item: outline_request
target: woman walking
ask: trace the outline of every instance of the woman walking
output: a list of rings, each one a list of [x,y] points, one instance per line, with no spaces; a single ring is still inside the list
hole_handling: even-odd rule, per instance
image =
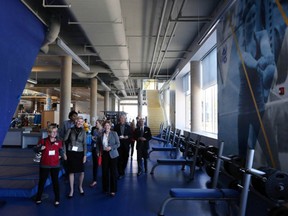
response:
[[[116,132],[112,131],[111,130],[111,122],[107,120],[107,121],[104,122],[104,132],[102,136],[102,153],[103,151],[102,160],[102,182],[103,192],[108,193],[112,196],[116,196],[115,195],[117,191],[117,178],[118,174],[117,169],[117,159],[119,155],[117,148],[121,147],[120,146],[120,143],[119,138]]]
[[[81,195],[84,195],[83,185],[84,175],[84,165],[86,161],[87,146],[86,141],[86,133],[84,129],[83,130],[83,125],[84,121],[82,116],[78,116],[76,120],[76,122],[75,127],[68,130],[64,140],[65,140],[65,146],[67,145],[68,146],[64,148],[64,159],[67,160],[67,166],[69,174],[70,191],[68,197],[68,198],[72,198],[74,193],[74,175],[75,173],[79,173],[79,183],[78,188]]]

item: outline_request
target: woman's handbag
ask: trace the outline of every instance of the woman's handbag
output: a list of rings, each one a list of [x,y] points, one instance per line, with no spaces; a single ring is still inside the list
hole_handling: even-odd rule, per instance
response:
[[[102,157],[101,153],[98,157],[98,166],[101,166],[102,164]]]

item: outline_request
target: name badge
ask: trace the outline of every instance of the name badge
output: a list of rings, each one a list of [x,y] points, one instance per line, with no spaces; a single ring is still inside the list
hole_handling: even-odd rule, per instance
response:
[[[50,156],[55,155],[55,150],[50,150],[49,153]]]
[[[77,151],[78,149],[78,147],[77,146],[73,146],[72,149],[72,151]]]

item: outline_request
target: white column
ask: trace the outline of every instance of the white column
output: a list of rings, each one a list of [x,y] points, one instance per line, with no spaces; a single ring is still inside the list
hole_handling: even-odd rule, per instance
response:
[[[104,100],[104,111],[110,111],[109,103],[110,97],[109,99],[109,94],[110,92],[109,91],[105,91]]]
[[[190,82],[191,90],[191,114],[191,131],[200,131],[201,129],[201,78],[200,61],[191,61],[190,65],[191,69],[191,74],[190,78],[191,78]]]
[[[98,86],[97,80],[96,78],[92,78],[90,81],[90,124],[94,126],[97,119],[98,118],[97,113],[97,98],[98,92],[97,94]]]
[[[139,89],[138,94],[138,116],[142,118],[143,116],[142,117],[143,113],[143,90]]]
[[[51,93],[50,89],[47,89],[46,92],[46,98],[45,109],[46,111],[50,111],[52,108],[52,104]]]
[[[72,57],[68,56],[63,56],[62,59],[61,75],[60,88],[60,122],[58,123],[62,124],[63,121],[68,119],[68,115],[71,109],[70,110],[71,98],[72,78]]]

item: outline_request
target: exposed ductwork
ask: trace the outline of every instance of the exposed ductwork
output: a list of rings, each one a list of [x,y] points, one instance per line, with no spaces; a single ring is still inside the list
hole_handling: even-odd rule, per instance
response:
[[[72,6],[71,10],[76,20],[75,22],[69,22],[70,25],[80,25],[90,40],[92,45],[86,46],[94,48],[103,62],[109,66],[115,77],[119,78],[121,84],[115,84],[116,88],[121,91],[125,92],[123,82],[127,80],[129,76],[129,60],[128,49],[125,32],[120,2],[119,0],[111,0],[99,1],[84,0],[80,1],[76,0],[71,0],[70,2]],[[89,1],[89,4],[85,4],[86,1]],[[86,17],[88,13],[90,17]],[[127,95],[126,92],[122,95]],[[90,5],[87,7],[84,5]]]
[[[123,95],[125,97],[127,97],[127,92],[126,94],[124,83],[120,80],[116,81],[114,81],[113,84]]]
[[[43,53],[47,54],[49,50],[49,45],[53,43],[54,43],[58,36],[60,32],[60,22],[58,17],[57,19],[54,15],[52,18],[51,16],[50,23],[46,36],[41,48],[40,49]]]
[[[76,72],[72,72],[75,74],[79,77],[81,78],[85,78],[89,79],[94,78],[96,77],[98,73],[96,72],[90,73]]]
[[[79,65],[73,65],[72,68],[72,72],[75,73],[80,73],[87,74],[96,73],[96,76],[99,73],[111,73],[111,71],[103,67],[94,65],[90,66],[90,72],[88,72]],[[52,66],[48,65],[50,66],[35,66],[32,68],[32,72],[59,72],[61,71],[61,67],[59,66]]]

